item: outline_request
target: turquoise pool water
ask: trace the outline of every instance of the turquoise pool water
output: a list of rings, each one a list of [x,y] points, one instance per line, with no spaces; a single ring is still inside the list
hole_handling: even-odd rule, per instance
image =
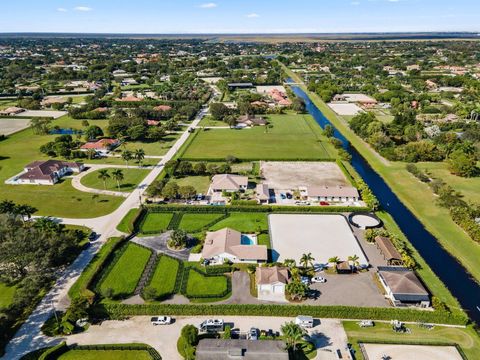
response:
[[[241,237],[241,244],[244,245],[255,245],[255,241],[248,235],[242,234]]]

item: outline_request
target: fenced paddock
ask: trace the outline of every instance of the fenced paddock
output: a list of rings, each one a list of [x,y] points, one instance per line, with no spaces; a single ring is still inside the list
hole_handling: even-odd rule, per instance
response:
[[[391,344],[378,344],[362,343],[361,345],[362,351],[366,360],[373,360],[382,359],[382,357],[386,355],[388,359],[403,360],[421,359],[424,360],[463,360],[463,358],[455,346],[415,345]]]

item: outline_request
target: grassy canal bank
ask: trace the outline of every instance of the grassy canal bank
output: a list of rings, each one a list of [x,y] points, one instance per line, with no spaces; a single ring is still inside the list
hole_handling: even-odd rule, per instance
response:
[[[441,208],[435,205],[436,197],[426,183],[421,183],[405,169],[405,163],[388,161],[382,157],[350,129],[346,121],[338,116],[323,102],[319,96],[309,91],[303,83],[300,77],[282,64],[284,71],[307,93],[311,100],[328,119],[362,155],[373,169],[380,175],[396,195],[421,222],[430,233],[438,239],[439,243],[461,263],[476,280],[480,283],[480,269],[477,262],[480,257],[480,245],[476,243],[458,226],[453,222],[447,209]]]

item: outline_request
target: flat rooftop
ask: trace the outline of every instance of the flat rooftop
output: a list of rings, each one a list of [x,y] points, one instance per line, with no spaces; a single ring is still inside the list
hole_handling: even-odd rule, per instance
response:
[[[298,263],[303,254],[311,252],[317,263],[327,264],[329,258],[337,256],[342,260],[347,260],[349,256],[358,255],[360,265],[368,265],[368,262],[345,217],[341,215],[327,214],[271,214],[269,217],[269,224],[271,241],[273,252],[273,260],[282,262],[286,259],[295,259]]]

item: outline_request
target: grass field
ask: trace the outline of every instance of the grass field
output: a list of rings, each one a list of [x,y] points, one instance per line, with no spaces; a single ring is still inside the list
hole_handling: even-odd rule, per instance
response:
[[[230,214],[230,216],[223,220],[215,224],[210,230],[214,231],[219,230],[223,228],[228,227],[241,232],[255,232],[263,230],[268,230],[268,222],[266,213],[234,213],[236,212]]]
[[[315,104],[332,123],[362,155],[372,167],[386,182],[399,198],[422,223],[428,231],[434,235],[445,249],[457,258],[462,265],[470,272],[476,280],[480,282],[480,268],[477,263],[480,256],[480,244],[475,243],[462,229],[453,222],[447,209],[441,208],[436,205],[436,197],[427,184],[420,183],[415,177],[406,171],[405,163],[388,161],[379,156],[374,150],[351,130],[346,122],[335,114],[317,95],[309,92],[303,84],[301,87],[310,97]],[[296,82],[301,81],[295,73],[284,67],[287,74]]]
[[[57,359],[61,360],[151,360],[152,358],[147,351],[141,350],[71,350],[66,353],[62,355]]]
[[[134,230],[130,228],[130,225],[133,219],[137,213],[138,209],[134,209],[130,209],[129,212],[128,212],[117,226],[117,230],[126,233],[130,233]]]
[[[218,219],[223,215],[219,214],[212,213],[212,214],[207,213],[203,214],[187,213],[183,215],[183,216],[179,225],[179,228],[184,230],[188,232],[195,232],[201,229],[205,226]]]
[[[168,151],[178,139],[181,134],[170,134],[164,137],[161,141],[157,142],[128,142],[124,145],[122,145],[121,149],[127,149],[133,151],[140,148],[144,150],[146,155],[156,156],[160,156],[165,155]]]
[[[120,188],[118,188],[117,183],[112,174],[117,168],[109,168],[105,170],[107,170],[110,176],[111,177],[105,181],[106,189],[102,180],[98,178],[100,170],[93,171],[82,178],[81,182],[84,186],[95,189],[125,192],[130,192],[134,190],[138,185],[146,176],[150,171],[145,169],[131,169],[121,168],[124,178],[120,183]]]
[[[205,116],[200,122],[198,126],[199,127],[223,127],[228,126],[228,124],[222,121],[216,120],[211,116]]]
[[[208,190],[210,183],[210,177],[208,176],[185,176],[187,177],[179,178],[175,178],[170,181],[172,181],[176,183],[180,186],[187,186],[189,185],[194,187],[198,194],[205,194]]]
[[[142,225],[141,231],[144,232],[153,232],[151,231],[161,232],[167,229],[168,225],[173,217],[173,213],[148,213]]]
[[[363,358],[358,346],[358,341],[378,341],[383,343],[387,341],[406,343],[423,343],[428,344],[455,343],[459,345],[465,353],[469,359],[478,359],[478,349],[480,349],[480,338],[477,336],[472,328],[452,328],[435,326],[431,331],[416,325],[405,325],[412,330],[410,334],[398,334],[393,331],[390,324],[386,323],[377,323],[373,328],[360,328],[357,322],[349,321],[344,321],[343,325],[348,337],[349,341],[354,346],[356,358],[360,360]]]
[[[154,288],[157,292],[158,298],[162,298],[169,295],[173,293],[175,289],[175,285],[178,273],[179,265],[178,261],[170,257],[163,255],[165,256],[161,256],[148,286]]]
[[[0,309],[8,307],[12,302],[15,294],[16,287],[14,286],[8,286],[5,284],[0,282]]]
[[[107,289],[112,289],[113,296],[120,297],[131,295],[134,291],[137,284],[150,257],[151,252],[147,249],[132,243],[128,243],[127,247],[120,257],[99,284],[99,289],[102,293]]]
[[[206,295],[222,295],[227,289],[227,280],[225,276],[215,276],[207,277],[200,274],[196,271],[190,269],[188,276],[188,281],[186,291],[188,296],[193,296],[191,297]]]
[[[480,177],[469,178],[465,178],[451,174],[446,163],[442,162],[432,162],[428,163],[418,163],[417,165],[420,169],[428,171],[434,178],[438,178],[442,180],[456,190],[460,192],[464,195],[464,199],[475,203],[480,204]]]
[[[259,126],[249,129],[238,130],[230,129],[220,129],[201,131],[195,138],[182,157],[194,159],[198,158],[215,159],[224,158],[229,155],[242,159],[278,160],[283,159],[328,159],[334,157],[335,151],[322,134],[321,130],[310,115],[272,115],[268,117],[272,127]]]

